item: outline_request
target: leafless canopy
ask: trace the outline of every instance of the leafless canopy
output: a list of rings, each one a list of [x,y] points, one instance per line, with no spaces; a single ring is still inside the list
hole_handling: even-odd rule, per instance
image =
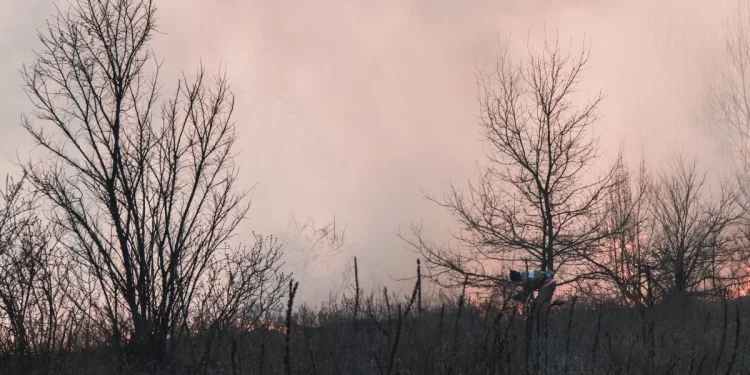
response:
[[[346,225],[338,226],[335,218],[323,225],[317,224],[310,216],[303,222],[293,217],[289,224],[290,232],[284,237],[285,251],[285,256],[290,257],[290,264],[300,272],[298,277],[304,291],[305,280],[309,269],[344,252],[347,248],[346,239]]]
[[[642,163],[636,184],[627,183],[620,186],[608,196],[607,226],[620,229],[604,239],[599,246],[583,254],[587,265],[582,271],[587,281],[578,285],[593,297],[606,300],[618,299],[626,305],[651,305],[665,298],[677,296],[716,296],[747,281],[747,272],[741,266],[744,259],[740,221],[742,213],[736,195],[736,185],[723,180],[715,191],[709,190],[708,173],[700,171],[695,160],[680,156],[673,164],[653,178]],[[631,179],[623,163],[619,168],[626,181]]]
[[[42,122],[37,125],[26,117],[22,125],[48,155],[40,163],[28,163],[25,168],[32,183],[54,206],[54,222],[66,230],[64,245],[80,266],[77,279],[91,289],[90,299],[78,301],[80,309],[98,317],[115,344],[148,345],[144,352],[164,354],[167,338],[175,340],[185,331],[209,270],[224,269],[215,262],[235,262],[234,272],[262,272],[265,277],[240,276],[242,291],[230,289],[224,291],[253,297],[262,289],[280,290],[283,281],[278,272],[278,245],[261,239],[254,249],[263,258],[228,255],[221,261],[220,252],[248,211],[247,192],[238,189],[233,150],[236,137],[233,119],[234,99],[225,75],[207,75],[201,66],[193,80],[183,76],[168,99],[159,105],[158,65],[148,44],[156,29],[155,6],[151,0],[77,0],[68,11],[60,11],[39,36],[42,46],[33,64],[22,69],[26,90],[35,108],[34,116]],[[219,314],[224,321],[235,318]]]
[[[745,243],[745,249],[750,237],[750,189],[746,188],[750,185],[750,7],[744,2],[738,1],[737,10],[726,24],[724,49],[712,71],[716,73],[711,92],[710,101],[714,122],[726,131],[725,135],[731,144],[731,156],[736,168],[736,200],[744,212],[739,225],[744,234],[740,240]],[[749,265],[747,261],[750,252],[745,250],[743,265],[747,269]]]
[[[16,181],[7,177],[4,190],[0,191],[0,355],[12,355],[23,361],[34,355],[46,355],[67,350],[71,344],[72,320],[76,318],[75,312],[69,310],[71,298],[67,276],[67,262],[61,258],[57,248],[58,231],[48,225],[38,214],[39,205],[35,201],[35,194],[26,191],[25,177]]]
[[[740,215],[735,194],[734,184],[725,183],[721,185],[717,194],[711,194],[707,191],[706,174],[700,173],[695,162],[680,158],[669,173],[662,174],[651,198],[651,210],[655,227],[653,235],[653,252],[657,283],[663,290],[664,295],[692,293],[704,293],[715,294],[717,290],[743,280],[737,272],[732,272],[732,267],[738,266],[741,259],[735,229]]]
[[[741,171],[741,177],[745,185],[750,174],[750,8],[739,1],[737,12],[727,25],[725,36],[726,40],[724,52],[714,70],[716,74],[710,103],[719,123],[723,125],[728,132],[729,139],[732,143],[735,158]]]
[[[527,57],[516,64],[510,64],[506,50],[501,53],[492,73],[481,75],[480,88],[481,127],[489,148],[487,155],[489,163],[466,193],[455,186],[440,200],[428,197],[449,210],[461,223],[461,231],[456,236],[461,246],[456,249],[435,246],[422,238],[419,226],[412,226],[406,241],[423,255],[435,276],[446,275],[453,281],[460,281],[468,275],[471,283],[493,283],[505,277],[495,275],[489,266],[524,258],[543,270],[556,270],[564,264],[578,259],[578,253],[594,245],[603,236],[599,231],[603,218],[598,211],[608,191],[618,183],[613,169],[599,177],[590,177],[591,167],[598,157],[598,138],[591,134],[591,126],[597,119],[597,110],[602,98],[601,94],[591,98],[582,106],[574,105],[575,90],[588,62],[590,49],[584,45],[579,55],[561,50],[559,44],[546,43],[540,52],[530,49]]]
[[[654,225],[649,203],[654,187],[651,175],[642,160],[636,179],[623,160],[619,160],[616,166],[617,179],[622,182],[609,192],[604,215],[606,221],[602,230],[604,235],[599,245],[580,253],[586,263],[579,272],[584,276],[578,279],[578,292],[593,300],[600,299],[611,300],[613,297],[627,305],[652,305],[654,300],[652,285],[651,258]]]

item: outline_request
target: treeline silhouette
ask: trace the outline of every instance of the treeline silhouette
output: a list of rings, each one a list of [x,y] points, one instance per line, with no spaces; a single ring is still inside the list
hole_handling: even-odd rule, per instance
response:
[[[511,300],[512,290],[497,290],[490,295],[471,295],[464,290],[460,295],[445,293],[422,298],[418,279],[412,293],[399,295],[384,288],[366,295],[358,293],[332,300],[315,309],[303,305],[295,309],[293,294],[287,293],[286,311],[268,314],[254,326],[206,327],[187,336],[166,362],[131,363],[116,348],[99,344],[77,345],[53,352],[32,350],[23,355],[6,351],[0,363],[6,373],[98,374],[102,373],[143,374],[192,373],[239,374],[514,374],[591,374],[711,373],[741,374],[750,370],[750,357],[745,355],[750,337],[744,317],[750,310],[750,302],[747,298],[710,301],[691,299],[663,303],[653,307],[624,307],[619,304],[604,304],[580,297],[565,296],[565,304],[551,307],[543,322],[528,313],[528,307]],[[288,293],[297,287],[290,283]],[[416,307],[420,297],[422,308]]]

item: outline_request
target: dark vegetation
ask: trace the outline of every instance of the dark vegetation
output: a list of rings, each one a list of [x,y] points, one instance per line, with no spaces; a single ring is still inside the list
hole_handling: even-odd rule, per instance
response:
[[[78,0],[49,21],[33,63],[21,69],[26,91],[35,111],[22,122],[43,157],[21,162],[22,176],[7,179],[0,203],[0,370],[7,374],[615,374],[750,373],[750,331],[745,317],[750,315],[750,264],[748,192],[750,128],[747,28],[738,20],[728,37],[725,73],[714,85],[713,114],[734,136],[738,169],[733,178],[713,179],[693,159],[681,156],[654,173],[643,162],[634,173],[620,156],[608,167],[600,166],[598,140],[591,132],[603,94],[580,104],[576,89],[590,57],[586,44],[578,55],[549,43],[513,64],[504,50],[489,73],[480,75],[481,126],[488,146],[486,167],[466,190],[454,185],[442,199],[426,193],[427,198],[447,209],[460,223],[454,244],[434,244],[415,223],[399,235],[418,257],[413,285],[406,292],[377,289],[366,295],[358,283],[360,266],[354,258],[350,293],[314,308],[296,303],[300,281],[282,272],[282,247],[275,238],[256,234],[251,245],[232,245],[234,231],[248,213],[247,193],[237,186],[238,167],[235,163],[234,99],[226,76],[208,74],[201,66],[192,79],[184,75],[163,102],[159,80],[160,64],[147,44],[157,30],[154,3],[146,0]],[[511,300],[516,288],[507,278],[509,267],[556,271],[559,288],[552,304]],[[337,252],[344,243],[334,224],[314,231],[317,237],[302,250],[309,256],[319,241],[328,240]]]
[[[750,335],[745,316],[750,312],[750,301],[746,298],[705,302],[700,300],[672,301],[653,307],[624,307],[613,304],[605,305],[578,297],[564,297],[566,304],[553,306],[543,322],[523,313],[523,308],[509,298],[509,290],[498,290],[491,296],[469,298],[467,294],[457,296],[446,294],[426,299],[421,310],[416,308],[418,288],[407,295],[400,295],[385,290],[365,296],[351,295],[312,311],[305,306],[273,316],[252,330],[209,328],[190,336],[171,357],[169,364],[157,368],[155,363],[138,368],[123,360],[115,349],[98,346],[85,347],[49,354],[5,355],[2,360],[3,369],[9,373],[112,374],[147,373],[282,374],[526,374],[652,374],[656,373],[739,374],[750,371],[750,357],[746,356]],[[356,298],[362,298],[362,308],[355,317]],[[290,297],[287,308],[294,303]]]

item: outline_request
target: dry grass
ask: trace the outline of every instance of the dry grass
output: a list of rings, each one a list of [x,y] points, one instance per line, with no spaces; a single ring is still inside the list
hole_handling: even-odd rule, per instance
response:
[[[496,295],[480,303],[469,303],[464,291],[459,297],[422,299],[420,278],[409,296],[397,296],[383,289],[368,296],[356,295],[329,302],[315,311],[303,305],[291,311],[293,301],[289,300],[287,311],[268,322],[281,329],[270,330],[207,332],[191,338],[166,369],[147,368],[137,371],[121,361],[114,350],[97,349],[32,358],[2,357],[3,373],[54,374],[286,374],[703,374],[750,374],[750,358],[747,354],[750,334],[742,319],[750,313],[750,300],[699,301],[693,300],[663,304],[651,309],[596,305],[573,299],[563,306],[557,306],[537,319],[520,313],[515,303]]]

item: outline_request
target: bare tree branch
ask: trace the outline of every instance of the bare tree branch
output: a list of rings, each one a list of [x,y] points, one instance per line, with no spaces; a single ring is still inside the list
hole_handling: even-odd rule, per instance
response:
[[[234,162],[233,146],[236,141],[236,129],[232,117],[235,101],[225,74],[208,75],[201,65],[192,80],[183,75],[171,97],[159,107],[158,64],[147,45],[156,29],[155,6],[151,0],[79,0],[66,12],[60,12],[39,37],[42,45],[33,64],[23,68],[25,87],[41,126],[25,117],[23,125],[39,146],[50,155],[40,164],[29,163],[24,167],[32,184],[55,206],[53,221],[67,231],[63,241],[72,257],[81,265],[79,280],[96,280],[97,297],[89,300],[87,309],[102,312],[102,326],[109,325],[113,343],[127,342],[129,350],[166,359],[166,341],[184,334],[198,294],[217,262],[218,251],[230,238],[248,210],[247,193],[237,187],[238,168]],[[277,296],[284,278],[273,264],[279,261],[277,247],[257,245],[246,255],[243,247],[228,255],[225,275],[238,272],[235,267],[249,267],[265,274],[259,279],[234,278],[233,295],[254,296],[258,287],[271,288],[266,296]],[[233,301],[222,314],[242,312]],[[232,321],[236,316],[223,316],[222,321]]]
[[[480,94],[481,124],[488,149],[486,155],[490,164],[478,175],[478,181],[469,183],[468,192],[453,185],[442,199],[427,195],[428,199],[449,210],[460,224],[460,231],[454,235],[461,247],[436,246],[422,238],[420,226],[412,225],[408,233],[401,235],[410,247],[422,254],[433,277],[447,276],[450,284],[457,285],[468,275],[471,284],[483,284],[503,280],[492,267],[522,259],[533,262],[541,270],[556,270],[561,266],[581,259],[580,253],[596,245],[604,236],[600,231],[605,219],[601,213],[607,194],[619,184],[613,167],[601,176],[592,179],[588,174],[599,155],[598,138],[591,134],[590,127],[598,118],[597,109],[603,98],[601,93],[577,108],[572,97],[589,60],[589,47],[584,45],[579,54],[562,51],[557,41],[553,45],[546,42],[539,53],[530,49],[527,57],[516,64],[510,64],[506,51],[502,51],[491,74],[482,73],[479,82]]]

